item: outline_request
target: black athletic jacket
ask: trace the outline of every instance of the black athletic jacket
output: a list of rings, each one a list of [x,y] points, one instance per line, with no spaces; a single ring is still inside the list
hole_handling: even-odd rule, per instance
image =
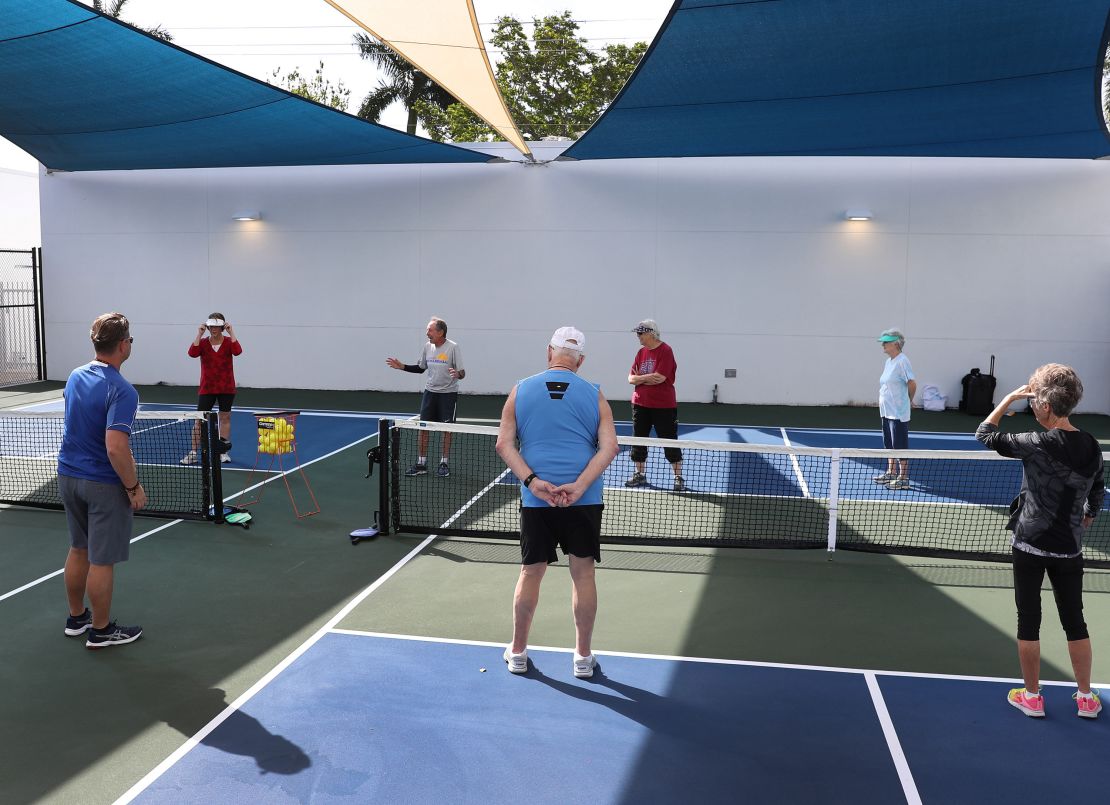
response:
[[[1085,432],[1054,429],[1041,433],[1003,434],[995,426],[985,422],[977,429],[976,438],[989,448],[1004,456],[1022,459],[1024,471],[1020,494],[1011,505],[1011,516],[1007,527],[1014,532],[1015,540],[1051,554],[1073,555],[1081,552],[1083,532],[1082,521],[1084,516],[1096,516],[1102,504],[1105,491],[1103,460],[1100,445],[1094,437]]]

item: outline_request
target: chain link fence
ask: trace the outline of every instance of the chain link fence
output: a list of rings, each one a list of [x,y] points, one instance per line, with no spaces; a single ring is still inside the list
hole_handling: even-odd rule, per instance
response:
[[[43,380],[45,376],[41,287],[41,251],[37,249],[17,251],[0,249],[0,387]]]

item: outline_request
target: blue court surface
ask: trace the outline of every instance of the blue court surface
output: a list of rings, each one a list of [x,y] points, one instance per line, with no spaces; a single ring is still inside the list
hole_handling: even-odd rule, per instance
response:
[[[297,457],[302,465],[319,459],[377,434],[379,418],[396,416],[391,414],[335,411],[302,411],[296,420]],[[266,470],[271,462],[271,454],[257,455],[258,433],[255,409],[242,409],[234,408],[231,417],[231,462],[222,466],[224,470],[250,470],[258,463],[258,469]],[[143,412],[171,411],[175,412],[194,411],[196,406],[176,404],[142,404],[139,409]],[[62,411],[64,404],[60,399],[27,407],[22,410],[39,411]],[[165,456],[144,456],[140,454],[136,456],[140,464],[146,463],[159,464],[165,462]],[[277,470],[278,464],[275,460],[272,467]],[[16,455],[15,451],[4,454]]]
[[[1036,722],[1004,704],[1009,682],[599,653],[599,668],[591,680],[574,679],[567,651],[530,649],[527,675],[509,675],[500,656],[502,646],[331,630],[183,754],[131,792],[141,803],[228,802],[398,803],[585,802],[607,803],[742,802],[821,803],[1105,801],[1105,782],[1093,770],[1103,767],[1110,725],[1076,718],[1069,687],[1045,687],[1048,717]],[[1037,768],[1073,769],[1075,773],[1038,775]]]
[[[297,417],[295,434],[298,459],[302,465],[320,458],[378,433],[379,415],[373,414],[321,411],[304,411]],[[258,429],[253,410],[236,409],[232,410],[231,422],[232,462],[224,465],[224,469],[248,469],[255,466],[256,456],[259,461],[258,469],[266,469],[270,464],[271,455],[257,455]],[[191,410],[188,406],[157,404],[142,404],[141,411],[170,411]],[[274,470],[279,465],[274,461]]]

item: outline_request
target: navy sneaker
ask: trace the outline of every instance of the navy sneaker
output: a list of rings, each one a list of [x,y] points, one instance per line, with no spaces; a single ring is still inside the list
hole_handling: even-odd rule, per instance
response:
[[[68,616],[66,622],[64,633],[68,636],[78,636],[84,633],[91,628],[92,615],[89,609],[85,608],[84,612],[78,616]]]
[[[94,627],[89,630],[86,645],[87,649],[96,649],[129,643],[138,639],[142,634],[142,628],[138,626],[131,626],[121,627],[113,620],[103,629],[98,629]]]
[[[450,476],[450,471],[447,462],[441,462],[436,472],[437,477],[445,478]]]
[[[406,477],[422,476],[427,474],[427,468],[426,464],[416,463],[409,468],[405,473]]]

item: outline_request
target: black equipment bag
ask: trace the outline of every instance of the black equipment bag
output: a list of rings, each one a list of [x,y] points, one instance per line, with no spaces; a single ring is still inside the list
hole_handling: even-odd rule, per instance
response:
[[[995,356],[991,355],[990,375],[983,375],[978,368],[972,368],[969,373],[962,378],[963,395],[959,404],[959,409],[973,415],[984,416],[990,413],[994,407],[993,397],[996,387],[996,379],[994,375],[994,368]]]

